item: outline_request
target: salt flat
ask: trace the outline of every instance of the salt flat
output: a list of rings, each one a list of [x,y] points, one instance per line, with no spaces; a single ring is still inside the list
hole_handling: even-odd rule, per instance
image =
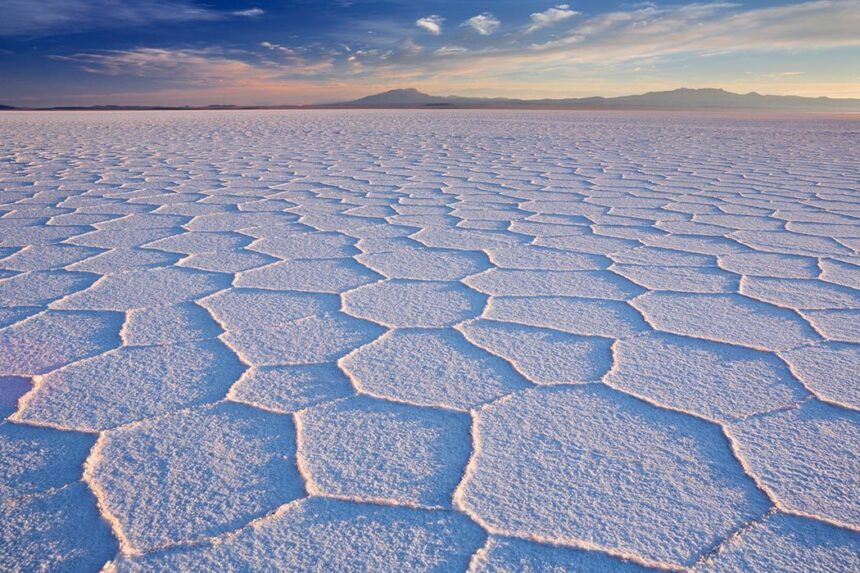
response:
[[[0,562],[5,571],[284,570],[347,571],[857,571],[860,557],[860,119],[629,113],[463,111],[247,112],[4,113],[0,120]]]

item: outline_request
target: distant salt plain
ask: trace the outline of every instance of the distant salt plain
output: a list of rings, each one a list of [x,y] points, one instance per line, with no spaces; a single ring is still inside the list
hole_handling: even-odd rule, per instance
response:
[[[851,118],[581,112],[353,111],[252,112],[8,113],[0,116],[0,548],[0,569],[7,571],[250,571],[858,571],[860,559],[860,121]]]

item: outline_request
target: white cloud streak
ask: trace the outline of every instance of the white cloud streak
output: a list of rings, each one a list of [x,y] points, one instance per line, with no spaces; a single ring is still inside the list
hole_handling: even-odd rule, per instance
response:
[[[54,56],[54,59],[75,62],[85,71],[97,74],[116,76],[131,76],[167,79],[180,83],[219,83],[230,78],[242,79],[248,76],[254,69],[251,65],[239,60],[219,55],[207,50],[143,48],[128,50],[114,50],[95,53],[80,53],[69,56]]]
[[[447,45],[439,48],[434,51],[434,54],[438,56],[449,56],[463,54],[468,52],[467,48],[459,46],[447,46]]]
[[[496,31],[500,25],[500,21],[492,14],[486,12],[472,17],[465,21],[463,25],[471,28],[481,35],[489,35]]]
[[[440,35],[442,30],[442,24],[445,20],[441,16],[435,15],[430,15],[416,20],[415,25],[434,35]]]
[[[285,62],[269,62],[253,63],[215,50],[144,48],[81,53],[65,56],[52,56],[57,60],[74,62],[84,71],[100,75],[145,77],[159,79],[182,85],[212,86],[251,83],[256,84],[277,81],[292,76],[313,76],[329,71],[333,65],[331,59],[327,57],[312,61],[294,56],[294,52],[288,48],[263,41],[262,46],[272,50],[282,51],[289,56]]]
[[[256,17],[265,14],[265,10],[257,7],[249,8],[250,9],[238,10],[230,13],[235,16],[246,17]]]
[[[292,48],[278,44],[266,41],[260,42],[260,46],[269,50],[282,53],[293,56],[297,54],[296,50]]]
[[[0,21],[0,36],[31,35],[35,36],[48,35],[55,32],[73,31],[78,32],[90,29],[101,29],[131,26],[143,26],[160,23],[183,22],[199,20],[217,20],[236,17],[252,17],[262,15],[265,11],[257,7],[230,12],[217,11],[197,5],[189,0],[55,0],[2,0],[2,17]]]
[[[578,12],[572,10],[568,4],[559,4],[554,7],[541,12],[532,13],[530,16],[531,23],[526,29],[526,33],[531,33],[543,28],[550,27],[557,23],[568,19],[578,14]]]

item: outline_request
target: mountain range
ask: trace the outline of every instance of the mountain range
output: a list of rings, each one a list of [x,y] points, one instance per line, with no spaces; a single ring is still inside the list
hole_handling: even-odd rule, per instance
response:
[[[754,92],[739,94],[716,88],[695,89],[683,88],[673,90],[618,97],[596,97],[553,99],[534,99],[490,98],[428,95],[412,88],[392,90],[351,101],[331,104],[331,107],[410,108],[450,107],[457,108],[536,108],[559,109],[711,109],[860,112],[860,99],[762,95]]]
[[[260,109],[400,108],[405,109],[461,108],[466,109],[573,109],[596,110],[751,110],[831,112],[860,112],[860,99],[840,98],[762,95],[754,92],[739,94],[716,88],[692,89],[686,88],[619,97],[596,97],[552,99],[528,99],[444,96],[429,95],[413,88],[395,89],[350,101],[311,105],[236,106],[223,104],[192,107],[99,105],[84,107],[69,106],[42,108],[22,108],[0,105],[0,112],[27,109],[58,110],[151,110]]]

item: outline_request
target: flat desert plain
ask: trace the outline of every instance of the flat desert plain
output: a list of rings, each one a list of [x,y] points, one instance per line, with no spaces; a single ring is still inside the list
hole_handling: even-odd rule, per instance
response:
[[[860,558],[860,118],[624,112],[448,111],[314,111],[3,113],[0,122],[0,556],[4,571],[645,571],[858,571]]]

